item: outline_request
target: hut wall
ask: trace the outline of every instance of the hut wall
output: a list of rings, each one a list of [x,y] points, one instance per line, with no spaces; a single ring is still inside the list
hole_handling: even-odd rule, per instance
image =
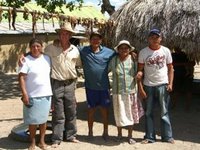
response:
[[[29,49],[28,45],[31,38],[32,40],[32,34],[1,34],[0,37],[0,72],[7,73],[15,73],[17,72],[18,64],[17,66],[18,59],[21,53],[23,53],[30,50]],[[44,34],[36,34],[36,38],[37,38],[41,39],[44,43],[44,47],[47,44],[51,43],[56,37],[57,39],[57,35],[53,33],[52,34],[46,33]]]

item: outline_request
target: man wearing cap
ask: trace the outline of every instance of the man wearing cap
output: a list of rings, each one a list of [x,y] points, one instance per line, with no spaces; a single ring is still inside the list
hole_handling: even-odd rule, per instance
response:
[[[144,97],[145,111],[145,133],[144,140],[141,142],[144,144],[148,143],[152,143],[156,141],[156,137],[154,125],[154,117],[153,119],[154,105],[157,103],[159,103],[161,113],[160,117],[161,121],[161,137],[163,142],[174,143],[174,140],[172,136],[172,129],[169,117],[168,108],[170,97],[169,92],[173,91],[172,90],[173,76],[174,76],[173,71],[172,58],[170,50],[164,46],[160,45],[162,38],[160,30],[156,29],[152,29],[149,34],[148,38],[149,46],[141,50],[139,54],[138,63],[138,76],[143,75],[143,84],[141,80],[139,82],[139,92],[143,99]]]
[[[80,142],[76,138],[77,129],[76,122],[77,113],[76,108],[75,88],[77,77],[77,73],[75,67],[76,66],[81,64],[80,55],[79,50],[73,45],[69,41],[71,37],[74,32],[72,28],[70,23],[66,22],[60,26],[60,29],[56,29],[57,34],[58,32],[60,42],[60,46],[56,46],[52,45],[45,47],[45,53],[51,57],[52,63],[52,71],[51,75],[52,81],[52,88],[53,92],[52,105],[53,109],[52,114],[52,132],[53,130],[52,138],[53,146],[54,148],[58,146],[64,138],[68,141],[75,142]]]
[[[102,41],[102,36],[101,34],[97,32],[93,32],[90,36],[90,45],[84,47],[80,49],[80,53],[84,71],[85,81],[86,94],[88,109],[88,126],[89,130],[88,135],[90,138],[93,137],[93,130],[94,114],[97,107],[100,106],[100,111],[101,111],[104,128],[102,137],[106,140],[108,136],[108,109],[111,103],[109,89],[108,69],[108,64],[111,59],[115,54],[116,53],[112,50],[108,48],[101,45]]]

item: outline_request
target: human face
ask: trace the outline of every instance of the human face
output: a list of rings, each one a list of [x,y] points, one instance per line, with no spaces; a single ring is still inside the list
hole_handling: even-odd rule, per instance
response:
[[[59,38],[60,38],[61,45],[65,45],[69,44],[69,41],[72,35],[72,33],[68,31],[64,30],[60,30],[59,34]]]
[[[31,56],[32,56],[36,58],[40,56],[42,52],[42,45],[40,43],[34,42],[30,47]]]
[[[124,57],[128,56],[130,51],[130,47],[128,45],[124,44],[120,45],[118,48],[118,52],[120,57]]]
[[[97,35],[96,35],[92,37],[91,36],[90,43],[90,44],[93,49],[97,49],[101,44],[102,43],[102,39]]]
[[[160,46],[160,43],[162,39],[161,36],[159,36],[155,34],[154,34],[150,36],[149,37],[148,39],[150,46],[154,47],[155,46]]]

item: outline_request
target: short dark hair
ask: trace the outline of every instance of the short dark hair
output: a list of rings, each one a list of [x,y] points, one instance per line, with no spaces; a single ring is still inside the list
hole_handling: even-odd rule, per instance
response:
[[[42,47],[43,45],[43,41],[39,39],[35,38],[32,38],[29,43],[29,47],[30,47],[35,43],[39,43]]]

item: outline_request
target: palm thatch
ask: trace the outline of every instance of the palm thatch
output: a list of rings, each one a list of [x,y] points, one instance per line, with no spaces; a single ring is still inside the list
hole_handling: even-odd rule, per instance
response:
[[[163,40],[162,44],[172,49],[176,46],[178,46],[184,50],[189,56],[199,62],[200,60],[200,0],[131,0],[118,9],[109,19],[112,20],[116,23],[113,27],[109,28],[108,35],[112,46],[116,45],[118,41],[124,39],[128,40],[139,50],[147,45],[147,36],[150,29],[155,28],[159,28],[162,32]]]

